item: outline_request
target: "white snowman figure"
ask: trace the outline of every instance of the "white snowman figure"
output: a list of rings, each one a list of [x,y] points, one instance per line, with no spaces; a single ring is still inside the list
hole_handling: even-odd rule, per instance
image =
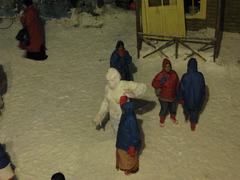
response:
[[[121,80],[121,76],[117,70],[113,68],[109,68],[107,74],[106,73],[106,78],[108,82],[105,88],[105,94],[100,109],[95,118],[94,121],[97,125],[101,125],[102,122],[107,113],[109,112],[110,116],[110,122],[113,129],[115,136],[117,133],[118,129],[118,125],[119,125],[122,112],[119,102],[120,97],[124,95],[130,98],[134,98],[140,96],[144,94],[147,88],[145,84],[141,83],[137,83],[132,81],[125,81]]]

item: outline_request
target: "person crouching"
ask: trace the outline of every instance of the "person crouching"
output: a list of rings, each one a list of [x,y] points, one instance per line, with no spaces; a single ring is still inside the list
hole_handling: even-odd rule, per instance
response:
[[[141,147],[140,132],[135,113],[134,112],[133,103],[131,102],[127,102],[128,100],[127,96],[122,96],[120,99],[120,105],[122,109],[122,114],[119,126],[117,135],[116,150],[116,169],[124,171],[125,175],[129,175],[135,173],[139,170],[139,162],[138,153]]]

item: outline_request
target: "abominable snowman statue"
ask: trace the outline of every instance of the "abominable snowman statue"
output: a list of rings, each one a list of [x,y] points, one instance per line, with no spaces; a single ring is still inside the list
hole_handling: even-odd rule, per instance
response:
[[[110,122],[112,127],[114,131],[114,134],[117,135],[118,127],[120,120],[122,112],[121,108],[119,103],[120,97],[124,95],[130,98],[134,98],[144,94],[146,90],[147,89],[145,84],[141,83],[137,83],[132,81],[126,81],[120,80],[121,78],[119,73],[116,69],[112,68],[110,68],[107,73],[106,76],[108,83],[105,88],[105,95],[99,111],[94,120],[95,124],[100,126],[102,122],[107,113],[109,112],[110,116]]]

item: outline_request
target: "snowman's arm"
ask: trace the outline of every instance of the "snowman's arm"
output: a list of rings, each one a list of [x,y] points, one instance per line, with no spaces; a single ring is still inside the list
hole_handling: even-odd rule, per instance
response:
[[[107,94],[108,92],[106,87],[105,92],[104,98],[101,104],[100,109],[98,113],[98,115],[101,120],[102,121],[108,112],[109,110],[109,103],[107,99]]]
[[[124,91],[127,93],[133,93],[135,97],[137,97],[142,95],[146,92],[147,88],[148,87],[144,84],[143,83],[139,83],[131,81],[125,81],[124,84]]]

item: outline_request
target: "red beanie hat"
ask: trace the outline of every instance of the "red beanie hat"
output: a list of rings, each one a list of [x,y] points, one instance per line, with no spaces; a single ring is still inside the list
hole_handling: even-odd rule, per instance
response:
[[[121,106],[127,102],[128,101],[128,97],[126,96],[121,96],[119,102],[120,106]]]

